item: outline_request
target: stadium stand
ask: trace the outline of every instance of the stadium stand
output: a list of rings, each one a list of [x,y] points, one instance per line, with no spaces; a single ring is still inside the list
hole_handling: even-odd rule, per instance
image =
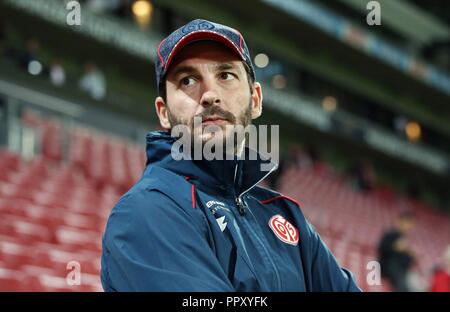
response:
[[[304,212],[308,219],[316,228],[343,267],[347,267],[356,275],[359,285],[365,290],[381,291],[380,286],[369,286],[365,278],[369,270],[366,266],[370,261],[377,260],[376,248],[383,231],[389,227],[398,214],[405,210],[410,210],[417,216],[417,228],[409,237],[418,260],[416,271],[423,281],[428,280],[431,268],[435,265],[436,260],[446,247],[450,238],[450,219],[445,215],[439,213],[422,203],[399,196],[387,194],[386,190],[378,189],[368,193],[355,192],[342,178],[320,170],[320,166],[309,168],[290,168],[282,178],[281,187],[282,192],[292,197],[300,200]]]
[[[41,119],[28,115],[26,119],[28,124],[33,123],[41,132],[42,154],[28,162],[16,154],[2,149],[0,155],[0,213],[2,217],[0,223],[0,291],[10,290],[27,291],[98,291],[102,290],[99,279],[99,260],[101,249],[101,234],[104,229],[106,218],[111,208],[120,196],[140,176],[144,162],[144,155],[141,149],[123,140],[102,134],[85,127],[75,127],[70,134],[70,145],[67,162],[61,162],[61,142],[59,130],[61,126],[57,121]],[[66,266],[71,261],[79,261],[84,286],[74,287],[67,285],[65,278],[68,273]]]

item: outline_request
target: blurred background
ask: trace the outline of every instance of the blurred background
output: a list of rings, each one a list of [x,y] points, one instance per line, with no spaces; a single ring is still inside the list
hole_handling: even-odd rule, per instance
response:
[[[156,93],[154,66],[157,44],[170,32],[194,18],[202,18],[232,26],[244,35],[254,60],[257,79],[263,84],[264,113],[256,124],[280,124],[281,168],[265,184],[299,200],[306,215],[342,265],[353,272],[361,288],[367,291],[450,291],[450,74],[450,2],[443,0],[380,0],[381,25],[368,25],[366,18],[369,11],[365,0],[254,0],[250,1],[224,0],[78,0],[81,8],[81,25],[68,25],[66,0],[1,0],[0,5],[0,291],[102,291],[99,276],[102,232],[108,215],[118,198],[140,177],[145,165],[145,133],[159,128],[153,104]],[[81,267],[81,285],[69,285],[66,278],[73,269],[69,261],[77,261]],[[380,283],[369,274],[378,268],[374,261],[379,261],[383,275]]]

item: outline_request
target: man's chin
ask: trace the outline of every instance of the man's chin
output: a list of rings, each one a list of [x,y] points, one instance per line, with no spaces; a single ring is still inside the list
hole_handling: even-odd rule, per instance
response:
[[[196,142],[201,142],[204,144],[209,141],[212,140],[223,140],[224,134],[224,130],[221,126],[215,125],[211,125],[203,126],[203,125],[194,129],[194,137]]]
[[[241,145],[241,140],[245,133],[241,133],[241,130],[237,129],[232,125],[209,125],[205,127],[198,127],[194,128],[192,137],[195,147],[195,149],[204,151],[215,151],[215,153],[221,154],[221,153],[233,155],[240,151],[236,148]],[[239,134],[235,138],[236,132],[235,134],[236,129]],[[243,129],[246,127],[238,125]],[[237,138],[237,142],[235,141]]]
[[[202,142],[203,146],[204,145],[207,143],[210,145],[223,144],[224,140],[224,136],[222,131],[220,130],[217,131],[204,133],[200,135],[196,141],[198,142]]]

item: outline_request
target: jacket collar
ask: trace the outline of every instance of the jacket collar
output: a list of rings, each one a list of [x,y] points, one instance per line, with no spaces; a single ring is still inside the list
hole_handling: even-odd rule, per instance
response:
[[[176,160],[172,157],[171,152],[172,144],[177,140],[171,136],[169,132],[161,131],[152,131],[147,134],[146,140],[147,166],[158,166],[171,171],[179,175],[188,177],[195,182],[199,182],[199,187],[212,188],[219,190],[232,192],[236,196],[243,194],[265,178],[277,168],[277,164],[270,161],[270,159],[263,159],[259,153],[256,153],[256,160],[250,160],[248,156],[250,151],[247,147],[244,154],[247,156],[242,159],[222,160]],[[261,170],[261,164],[267,164],[270,169],[269,171]]]

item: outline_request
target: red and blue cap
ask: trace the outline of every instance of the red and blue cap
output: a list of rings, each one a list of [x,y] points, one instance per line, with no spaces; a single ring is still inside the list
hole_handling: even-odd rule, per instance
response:
[[[196,19],[179,28],[170,34],[169,36],[162,40],[158,47],[155,69],[158,92],[161,92],[164,81],[171,62],[176,54],[184,47],[188,44],[196,41],[211,40],[222,43],[237,53],[242,60],[247,64],[250,70],[250,74],[253,80],[255,79],[255,72],[247,46],[240,32],[230,27],[216,23],[201,19]]]

